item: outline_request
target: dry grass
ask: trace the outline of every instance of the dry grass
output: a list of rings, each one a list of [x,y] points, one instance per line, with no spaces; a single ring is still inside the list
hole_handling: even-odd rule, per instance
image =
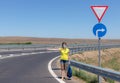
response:
[[[106,68],[118,71],[120,71],[120,48],[113,48],[109,49],[101,50],[101,63],[103,68]],[[98,52],[96,51],[87,51],[89,52],[79,53],[81,54],[76,54],[71,56],[72,58],[72,59],[85,63],[97,66],[98,64]],[[119,82],[114,82],[110,81],[109,83],[118,83]],[[109,82],[102,82],[104,83],[108,83]]]
[[[111,49],[106,49],[101,51],[101,57],[102,67],[113,69],[119,71],[120,71],[120,48],[113,48]],[[96,51],[90,51],[86,52],[78,54],[73,55],[72,58],[78,61],[79,61],[89,64],[97,66],[98,64],[98,52]]]

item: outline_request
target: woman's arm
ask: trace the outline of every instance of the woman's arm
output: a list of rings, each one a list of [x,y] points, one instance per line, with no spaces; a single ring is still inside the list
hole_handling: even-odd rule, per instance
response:
[[[71,60],[70,53],[69,51],[68,56],[68,60]]]

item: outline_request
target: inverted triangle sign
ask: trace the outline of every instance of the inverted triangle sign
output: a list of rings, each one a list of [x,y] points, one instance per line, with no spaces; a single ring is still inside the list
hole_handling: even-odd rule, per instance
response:
[[[100,22],[103,17],[105,13],[108,8],[108,6],[91,6],[91,8],[93,11],[99,22]]]

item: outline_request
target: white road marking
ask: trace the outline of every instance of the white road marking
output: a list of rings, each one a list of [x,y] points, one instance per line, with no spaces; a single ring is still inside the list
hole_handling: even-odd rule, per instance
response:
[[[3,57],[1,56],[3,55],[0,55],[0,59],[10,58],[20,56],[30,55],[39,54],[46,53],[57,52],[59,51],[49,51],[45,52],[38,52],[26,53],[22,53],[18,55],[16,54],[9,54],[9,56]],[[48,69],[52,76],[60,83],[67,83],[63,81],[64,80],[59,79],[57,75],[52,71],[51,65],[54,60],[60,57],[58,56],[54,58],[48,63]]]
[[[0,59],[10,58],[20,56],[32,55],[37,54],[49,53],[54,52],[58,52],[56,51],[49,51],[45,52],[37,52],[27,53],[15,54],[9,54],[9,55],[4,57],[3,55],[3,58],[1,54]]]
[[[51,65],[54,60],[60,57],[58,56],[54,58],[48,63],[48,69],[52,76],[60,83],[67,83],[65,82],[61,79],[59,79],[57,75],[53,72]]]

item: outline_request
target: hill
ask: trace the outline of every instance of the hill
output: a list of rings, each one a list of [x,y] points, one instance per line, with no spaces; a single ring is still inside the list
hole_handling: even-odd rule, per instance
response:
[[[97,43],[97,39],[76,39],[62,38],[42,38],[28,37],[0,37],[0,44],[15,43],[21,43],[32,42],[34,44],[59,44],[64,41],[67,41],[65,42],[72,44],[70,43],[83,44],[96,44]],[[119,43],[120,45],[120,39],[116,40],[118,39],[115,40],[105,39],[101,41],[103,42],[101,43],[109,43],[118,44]]]

